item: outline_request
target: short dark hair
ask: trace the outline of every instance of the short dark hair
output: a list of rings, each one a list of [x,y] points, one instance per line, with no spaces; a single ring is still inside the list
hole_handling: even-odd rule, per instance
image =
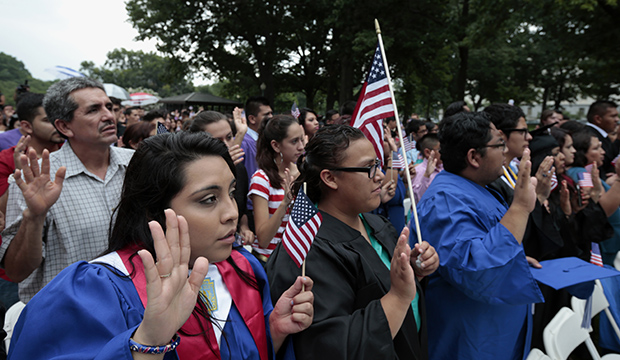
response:
[[[454,115],[461,112],[465,112],[464,107],[467,104],[463,101],[456,101],[450,104],[449,104],[447,108],[445,109],[443,117],[446,118]]]
[[[32,123],[34,119],[39,113],[38,109],[43,106],[44,94],[41,94],[28,92],[23,94],[20,98],[20,100],[17,104],[16,112],[19,120],[24,120]]]
[[[565,122],[559,127],[569,132],[571,135],[575,133],[583,131],[586,129],[586,125],[577,121],[573,120],[570,120]]]
[[[419,152],[424,153],[422,152],[426,149],[433,149],[433,147],[439,143],[440,143],[438,135],[433,133],[431,133],[424,135],[416,144],[416,148]]]
[[[269,100],[266,98],[262,96],[252,96],[246,101],[244,109],[246,113],[247,116],[251,115],[254,116],[258,116],[260,109],[261,106],[270,106]]]
[[[486,108],[482,111],[490,115],[490,119],[498,130],[502,130],[506,136],[510,136],[504,131],[507,129],[514,129],[518,124],[520,118],[525,118],[525,114],[520,107],[503,103],[495,103],[486,107]]]
[[[350,100],[345,102],[341,105],[339,113],[341,116],[348,115],[353,115],[357,102],[352,100]]]
[[[163,118],[165,121],[165,114],[163,110],[156,109],[150,111],[146,114],[144,115],[143,120],[143,121],[150,122],[158,118]]]
[[[598,100],[593,103],[590,106],[587,114],[587,118],[588,122],[592,123],[595,115],[602,116],[606,113],[608,108],[617,108],[617,104],[610,100]]]
[[[121,99],[115,97],[109,96],[109,98],[113,105],[116,105],[121,106],[122,101],[121,100]]]
[[[304,181],[307,185],[307,194],[311,201],[316,202],[320,201],[324,191],[325,187],[319,175],[323,169],[329,169],[339,167],[344,160],[344,153],[353,141],[366,138],[359,128],[354,128],[348,125],[334,125],[324,127],[318,130],[306,146],[306,151],[305,156],[300,156],[297,163],[300,174],[293,186],[293,193],[297,194]]]
[[[540,125],[544,125],[544,122],[550,117],[554,115],[557,111],[552,109],[546,109],[542,111],[540,119]]]
[[[132,106],[134,107],[129,107],[125,109],[124,114],[127,116],[131,115],[132,111],[137,110],[141,109],[140,108],[136,106]]]
[[[413,133],[417,133],[422,126],[426,126],[426,122],[422,120],[416,119],[412,119],[407,125],[405,130],[406,132],[407,137],[408,136]]]
[[[458,174],[467,167],[466,157],[469,149],[477,149],[483,157],[486,153],[484,146],[491,140],[492,136],[490,130],[491,122],[487,113],[481,112],[462,112],[444,119],[439,125],[438,135],[441,145],[440,153],[445,170],[454,174]]]
[[[334,109],[329,109],[331,110],[327,110],[325,114],[325,120],[330,119],[334,115],[339,114],[339,112],[338,111]]]

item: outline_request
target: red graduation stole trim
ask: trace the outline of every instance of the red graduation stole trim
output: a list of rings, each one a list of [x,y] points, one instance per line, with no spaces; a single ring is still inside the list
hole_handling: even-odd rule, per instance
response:
[[[225,261],[215,263],[231,295],[233,302],[241,315],[253,338],[262,360],[268,360],[267,338],[262,303],[261,293],[239,278],[232,265]],[[179,335],[183,338],[176,351],[180,359],[195,359],[199,360],[222,359],[213,329],[212,324],[199,316],[197,320],[193,313],[181,329],[190,334],[199,334],[205,328],[211,349],[202,336],[187,336]],[[140,249],[134,245],[117,251],[130,274],[133,268],[134,273],[131,279],[145,308],[147,303],[146,281],[144,267],[139,256],[134,256],[132,264],[128,259]],[[248,260],[242,255],[236,251],[232,251],[231,256],[239,268],[255,278],[254,272]]]

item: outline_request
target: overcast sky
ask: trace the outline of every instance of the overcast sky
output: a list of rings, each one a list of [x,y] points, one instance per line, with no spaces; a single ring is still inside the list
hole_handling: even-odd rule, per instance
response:
[[[130,50],[156,51],[154,40],[142,41],[138,42],[134,40],[138,33],[127,21],[128,17],[123,0],[94,1],[90,0],[0,0],[0,9],[2,16],[0,23],[0,51],[12,56],[23,62],[27,70],[36,78],[43,80],[54,80],[54,75],[45,70],[58,65],[79,70],[81,61],[92,61],[97,66],[102,66],[106,59],[106,54],[113,49],[123,47]]]

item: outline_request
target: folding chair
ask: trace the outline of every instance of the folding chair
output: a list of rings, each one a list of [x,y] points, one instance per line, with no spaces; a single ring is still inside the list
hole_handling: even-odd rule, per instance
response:
[[[595,280],[595,285],[594,290],[592,296],[592,317],[604,310],[606,315],[608,318],[611,325],[620,340],[620,329],[613,316],[609,308],[610,305],[605,295],[602,284],[599,279]],[[586,301],[572,296],[571,302],[571,306],[573,311],[577,314],[583,316],[584,311],[585,307]],[[593,330],[589,329],[591,331]]]
[[[585,342],[590,353],[594,360],[616,360],[620,359],[620,354],[608,354],[601,358],[589,335],[588,329],[581,328],[582,314],[577,314],[567,307],[563,307],[546,327],[543,332],[543,339],[548,356],[553,360],[566,360],[578,345]]]
[[[549,357],[540,350],[536,348],[533,348],[530,352],[526,360],[551,360],[551,358]]]

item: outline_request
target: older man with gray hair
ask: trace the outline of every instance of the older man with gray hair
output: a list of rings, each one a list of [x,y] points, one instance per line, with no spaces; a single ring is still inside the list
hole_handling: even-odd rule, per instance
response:
[[[90,260],[106,248],[109,230],[113,212],[119,201],[126,168],[133,154],[132,150],[111,147],[117,140],[115,118],[112,112],[112,103],[100,83],[88,78],[81,77],[63,80],[51,86],[45,96],[43,104],[49,119],[67,141],[60,150],[50,154],[45,150],[40,161],[32,150],[21,157],[22,171],[16,171],[15,180],[10,186],[6,222],[0,254],[1,264],[8,276],[19,282],[19,298],[25,303],[62,270],[69,265],[80,260]]]

